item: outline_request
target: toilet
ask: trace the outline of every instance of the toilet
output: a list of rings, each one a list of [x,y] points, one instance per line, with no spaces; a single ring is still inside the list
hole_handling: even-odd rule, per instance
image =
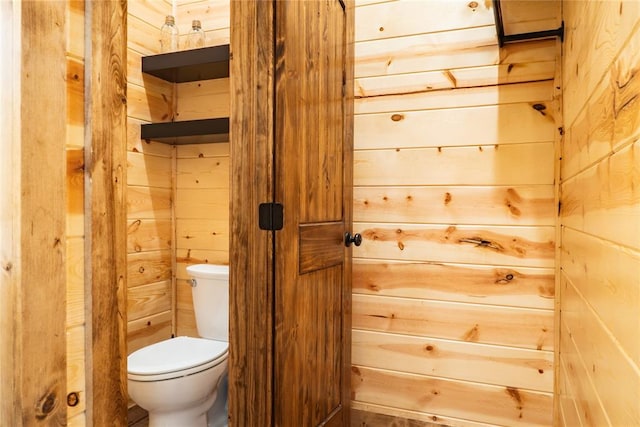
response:
[[[149,412],[149,427],[219,427],[227,425],[226,396],[228,347],[228,287],[229,273],[228,266],[198,264],[187,267],[187,272],[191,277],[192,291],[198,338],[183,336],[165,340],[139,349],[128,356],[128,387],[130,399]]]

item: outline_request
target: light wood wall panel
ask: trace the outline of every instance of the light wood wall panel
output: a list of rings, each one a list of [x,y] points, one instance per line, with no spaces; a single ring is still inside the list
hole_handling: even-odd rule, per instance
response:
[[[520,103],[531,103],[531,99],[536,99],[538,103],[545,107],[540,114],[549,114],[550,109],[546,109],[547,102],[552,100],[553,94],[553,85],[549,80],[502,86],[459,87],[455,90],[435,90],[429,89],[416,92],[404,92],[393,86],[394,78],[407,77],[407,75],[400,74],[381,77],[380,88],[382,96],[361,96],[355,100],[355,110],[357,114],[425,110],[438,110],[452,108],[490,106],[494,108],[507,104]],[[416,74],[408,74],[413,77]]]
[[[229,242],[229,162],[228,143],[178,146],[176,198],[176,235],[177,323],[179,335],[197,336],[189,278],[185,268],[189,265],[196,263],[228,264]],[[228,102],[228,86],[227,96],[221,97],[222,101]]]
[[[549,186],[523,185],[517,186],[411,186],[393,187],[380,185],[380,186],[357,187],[354,196],[354,222],[399,222],[410,223],[425,222],[434,223],[453,222],[457,224],[477,224],[479,221],[507,225],[546,225],[553,226],[557,211],[554,200],[553,188]]]
[[[633,1],[614,2],[565,2],[563,11],[567,32],[563,62],[564,84],[563,94],[565,138],[562,151],[561,210],[562,247],[561,256],[561,315],[559,383],[560,407],[556,416],[559,425],[640,425],[640,349],[638,345],[640,330],[640,220],[640,147],[637,142],[640,132],[640,79],[636,71],[640,66],[640,3]]]
[[[352,356],[353,363],[357,365],[426,375],[430,375],[486,383],[500,383],[504,374],[513,378],[513,387],[553,392],[553,352],[532,350],[528,352],[503,346],[479,346],[459,341],[357,330],[352,337],[354,349]]]
[[[554,101],[557,46],[553,39],[513,44],[498,49],[490,2],[414,2],[401,0],[385,2],[357,2],[355,107],[354,228],[364,239],[362,246],[354,248],[353,285],[353,420],[364,420],[369,426],[400,425],[421,426],[430,423],[452,426],[503,425],[551,425],[553,401],[556,220],[557,216],[555,144],[561,119]],[[533,22],[559,18],[549,3]]]
[[[73,419],[75,423],[85,423],[86,409],[85,327],[86,323],[85,314],[85,196],[85,162],[84,158],[85,136],[85,77],[84,61],[85,55],[84,38],[85,20],[84,1],[69,1],[65,3],[67,24],[66,43],[66,59],[67,63],[66,76],[67,97],[66,114],[67,129],[66,142],[66,195],[67,199],[66,228],[67,237],[66,244],[66,278],[67,284],[66,295],[67,375],[67,394],[75,392],[79,400],[75,406],[67,406],[67,419]]]
[[[455,108],[443,110],[414,111],[399,113],[387,113],[358,115],[355,120],[355,130],[357,137],[354,142],[356,149],[372,149],[388,147],[406,148],[415,147],[446,147],[476,145],[497,145],[527,143],[534,141],[553,141],[555,129],[554,118],[537,110],[542,104],[507,104],[499,106],[487,106],[468,108]],[[517,123],[517,126],[505,126],[506,123]],[[484,128],[482,134],[477,133],[477,128]],[[393,135],[393,141],[389,141],[389,135]]]
[[[498,146],[477,146],[434,148],[420,148],[402,149],[393,147],[392,139],[389,148],[374,150],[356,150],[354,157],[355,166],[354,185],[359,186],[384,185],[423,185],[427,183],[434,185],[553,185],[554,170],[553,143],[547,142]],[[513,159],[526,159],[526,161],[517,161]]]
[[[352,383],[353,394],[356,400],[369,402],[416,411],[421,411],[427,404],[434,414],[446,413],[454,417],[471,419],[482,423],[515,426],[546,426],[551,425],[551,414],[549,410],[553,396],[547,393],[486,384],[460,381],[422,375],[357,366],[353,368]]]
[[[359,259],[353,263],[353,285],[354,293],[363,294],[445,301],[465,302],[517,307],[552,309],[554,301],[554,271],[549,268],[502,267],[464,264],[450,264],[430,262],[408,262],[367,260]]]
[[[152,122],[167,122],[175,119],[175,90],[172,84],[157,78],[141,74],[141,56],[160,53],[159,34],[166,15],[171,14],[171,4],[163,1],[128,2],[127,53],[127,230],[127,268],[128,272],[127,293],[127,349],[129,353],[147,345],[169,338],[173,331],[173,315],[174,295],[172,283],[173,231],[172,215],[173,209],[172,185],[175,150],[169,145],[140,140],[140,124]]]

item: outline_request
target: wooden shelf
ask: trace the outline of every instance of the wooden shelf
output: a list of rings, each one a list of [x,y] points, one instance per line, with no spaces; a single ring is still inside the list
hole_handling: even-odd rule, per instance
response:
[[[229,118],[217,118],[213,119],[196,120],[175,122],[146,124],[141,125],[141,139],[148,140],[175,145],[212,143],[229,141]]]
[[[224,78],[229,76],[229,45],[215,46],[142,57],[142,72],[159,78],[172,83],[181,83],[194,81]],[[212,143],[217,142],[227,142],[229,138],[229,118],[197,120],[163,123],[145,124],[141,126],[141,139],[150,140],[175,145]]]
[[[174,83],[179,83],[220,78],[224,78],[229,76],[229,44],[224,45],[188,50],[142,57],[142,72],[162,79]]]

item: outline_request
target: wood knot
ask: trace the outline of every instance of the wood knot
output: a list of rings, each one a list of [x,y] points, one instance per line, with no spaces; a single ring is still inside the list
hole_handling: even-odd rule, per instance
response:
[[[535,110],[539,112],[544,116],[547,114],[543,111],[547,108],[546,107],[544,104],[536,103],[537,104],[533,104],[532,106]]]
[[[72,392],[67,395],[67,405],[71,407],[74,407],[78,405],[80,400],[77,392]]]
[[[3,268],[6,272],[10,272],[12,270],[13,266],[11,262],[9,262],[3,266]]]
[[[144,273],[145,269],[142,265],[141,267],[139,267],[138,271],[140,272],[138,273],[142,273],[140,274]]]
[[[384,31],[384,27],[379,27],[379,31],[382,32]]]
[[[452,198],[452,197],[451,193],[447,192],[446,191],[444,198],[444,204],[447,205],[451,202]]]
[[[55,409],[56,405],[56,400],[55,393],[51,392],[41,399],[36,406],[36,418],[41,419],[45,418]]]
[[[474,1],[471,1],[468,5],[469,8],[475,11],[479,5],[478,2]]]
[[[391,116],[391,120],[396,122],[400,121],[404,119],[404,115],[400,114],[394,114]]]

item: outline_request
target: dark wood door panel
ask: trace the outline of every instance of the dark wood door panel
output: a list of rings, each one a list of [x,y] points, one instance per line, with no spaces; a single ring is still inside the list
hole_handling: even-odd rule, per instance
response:
[[[299,229],[299,274],[304,274],[318,270],[342,264],[344,261],[345,252],[344,241],[345,224],[341,220],[340,222],[313,224],[300,224]]]

